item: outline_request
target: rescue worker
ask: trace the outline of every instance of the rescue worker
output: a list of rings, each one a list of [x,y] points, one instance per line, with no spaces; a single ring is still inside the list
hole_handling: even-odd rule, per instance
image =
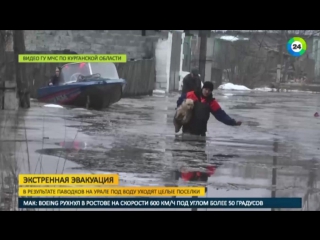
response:
[[[55,73],[55,75],[51,77],[49,84],[50,85],[59,85],[60,81],[60,76],[61,68],[59,67],[57,67]]]
[[[193,69],[189,74],[184,77],[183,82],[182,90],[182,94],[192,91],[200,91],[201,89],[201,80],[197,69]]]
[[[201,91],[190,91],[185,94],[182,94],[179,98],[177,102],[177,107],[179,107],[185,99],[192,99],[194,102],[193,114],[189,122],[185,125],[183,125],[182,130],[183,133],[188,133],[194,135],[206,136],[207,128],[207,123],[210,117],[210,113],[214,115],[217,120],[227,125],[232,126],[239,126],[243,123],[241,121],[237,121],[233,119],[228,115],[222,109],[217,101],[213,98],[212,93],[214,86],[212,82],[207,81],[203,85]]]

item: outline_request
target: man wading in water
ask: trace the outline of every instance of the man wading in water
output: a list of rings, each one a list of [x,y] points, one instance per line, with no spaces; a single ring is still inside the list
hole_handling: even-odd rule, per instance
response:
[[[185,99],[192,99],[194,102],[194,106],[192,116],[190,120],[187,124],[182,127],[182,133],[188,133],[194,135],[206,136],[207,128],[207,124],[210,117],[210,113],[214,115],[217,120],[227,125],[232,126],[239,126],[243,123],[241,121],[237,121],[233,119],[224,112],[217,101],[213,98],[212,93],[214,87],[213,83],[208,81],[203,84],[202,90],[198,91],[191,91],[182,94],[179,98],[177,102],[177,107],[179,107]]]

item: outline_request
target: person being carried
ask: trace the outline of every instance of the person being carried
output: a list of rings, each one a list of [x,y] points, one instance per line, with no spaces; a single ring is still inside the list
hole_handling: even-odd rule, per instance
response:
[[[55,75],[51,77],[49,84],[50,85],[59,85],[60,81],[60,76],[61,68],[59,67],[57,67],[55,73]]]
[[[194,101],[194,105],[191,119],[188,123],[182,126],[182,133],[188,133],[194,135],[198,135],[205,136],[207,131],[207,124],[210,117],[210,113],[219,121],[227,125],[232,126],[239,126],[243,123],[241,121],[237,121],[233,119],[222,109],[217,101],[213,98],[212,93],[214,86],[212,82],[207,81],[203,85],[202,89],[199,91],[190,91],[181,95],[177,102],[177,109],[185,99],[191,99]]]
[[[197,69],[193,69],[190,73],[185,76],[183,80],[182,92],[183,94],[192,91],[200,91],[201,89],[201,80]]]

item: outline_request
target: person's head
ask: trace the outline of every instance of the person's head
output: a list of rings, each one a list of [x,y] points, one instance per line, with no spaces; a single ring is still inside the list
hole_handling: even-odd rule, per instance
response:
[[[214,86],[212,82],[208,81],[207,81],[205,82],[204,83],[202,89],[202,94],[204,97],[208,97],[211,93],[212,95],[212,92],[214,88]]]
[[[61,68],[60,67],[56,67],[55,74],[58,78],[60,75]]]
[[[197,69],[193,69],[191,72],[191,76],[194,78],[199,77],[199,71]]]

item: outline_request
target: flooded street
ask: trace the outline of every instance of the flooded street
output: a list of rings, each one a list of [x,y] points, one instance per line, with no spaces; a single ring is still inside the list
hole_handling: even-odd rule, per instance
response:
[[[33,101],[30,110],[20,112],[19,122],[11,136],[0,137],[1,154],[17,159],[18,173],[119,173],[121,185],[153,186],[203,185],[207,186],[207,197],[303,197],[304,210],[320,210],[320,190],[318,174],[320,173],[320,119],[313,116],[315,112],[320,111],[320,94],[263,92],[215,91],[214,95],[224,110],[232,117],[243,122],[241,127],[231,127],[218,122],[212,115],[209,120],[207,137],[193,137],[174,133],[173,118],[178,94],[124,99],[104,111],[93,111],[82,109],[54,108],[44,108],[44,104]],[[197,172],[203,181],[191,182],[184,181],[185,172]]]

